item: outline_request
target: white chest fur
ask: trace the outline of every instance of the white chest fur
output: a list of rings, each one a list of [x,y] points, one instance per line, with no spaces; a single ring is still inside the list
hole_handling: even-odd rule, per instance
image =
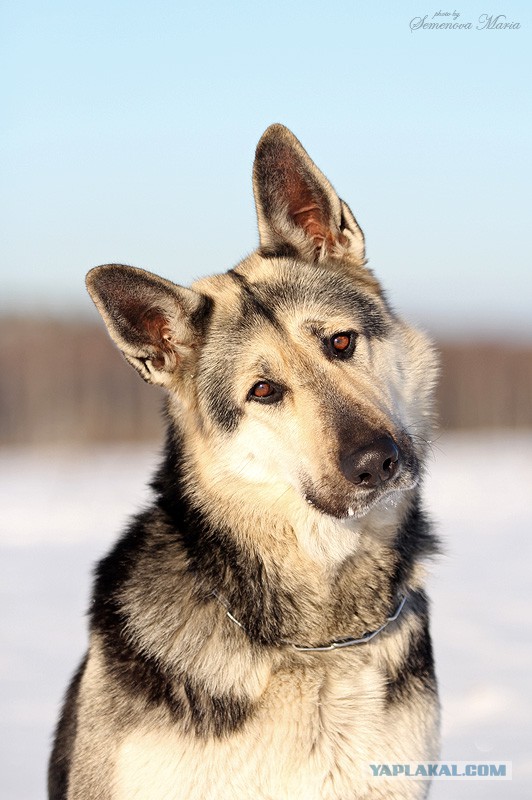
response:
[[[241,798],[261,800],[343,800],[376,796],[368,793],[378,780],[381,791],[385,789],[381,779],[372,777],[370,764],[408,761],[435,757],[426,750],[427,726],[433,726],[432,713],[425,705],[388,708],[385,701],[383,676],[375,666],[362,666],[359,660],[343,654],[322,668],[316,666],[281,672],[273,677],[253,718],[237,733],[221,739],[204,739],[184,735],[171,727],[151,727],[148,720],[146,726],[130,733],[121,744],[116,765],[113,800],[237,800]],[[417,782],[401,786],[395,778],[393,793],[394,798],[422,798],[427,789]]]

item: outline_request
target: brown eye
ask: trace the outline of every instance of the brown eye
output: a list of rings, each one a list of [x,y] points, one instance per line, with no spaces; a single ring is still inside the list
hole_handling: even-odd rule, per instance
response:
[[[332,343],[333,349],[339,352],[343,352],[349,347],[351,340],[350,335],[346,334],[338,334],[332,338]]]
[[[260,382],[253,387],[252,392],[253,396],[261,399],[272,395],[275,391],[273,387],[270,383],[266,382]]]
[[[324,344],[327,355],[331,358],[346,359],[351,357],[354,351],[356,342],[356,333],[353,331],[338,332],[329,338],[324,340]]]
[[[248,399],[255,400],[265,403],[271,403],[278,402],[282,397],[282,390],[276,385],[268,381],[260,381],[252,387],[248,395]]]

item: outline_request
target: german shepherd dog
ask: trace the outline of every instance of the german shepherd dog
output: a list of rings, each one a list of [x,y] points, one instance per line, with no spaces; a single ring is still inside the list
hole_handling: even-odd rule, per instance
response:
[[[258,249],[228,272],[182,287],[143,270],[114,264],[91,269],[86,280],[89,292],[122,354],[147,382],[166,387],[168,432],[164,460],[153,481],[153,505],[137,515],[109,555],[97,567],[90,613],[89,651],[71,683],[57,729],[49,775],[50,800],[410,800],[427,797],[428,782],[378,775],[375,765],[425,761],[437,758],[439,714],[424,583],[424,561],[437,547],[420,504],[420,481],[433,422],[431,401],[436,371],[434,351],[427,339],[396,317],[366,262],[363,234],[352,213],[291,132],[279,124],[267,128],[257,147],[253,177],[260,241]]]

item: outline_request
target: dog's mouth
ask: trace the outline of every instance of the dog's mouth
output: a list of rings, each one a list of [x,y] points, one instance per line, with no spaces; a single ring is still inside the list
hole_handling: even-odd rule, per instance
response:
[[[356,494],[352,493],[341,498],[332,497],[310,490],[304,493],[304,498],[307,504],[322,514],[343,520],[362,518],[372,509],[379,504],[393,506],[396,502],[396,497],[403,492],[414,488],[419,481],[415,478],[405,481],[397,481],[376,489],[358,490]]]

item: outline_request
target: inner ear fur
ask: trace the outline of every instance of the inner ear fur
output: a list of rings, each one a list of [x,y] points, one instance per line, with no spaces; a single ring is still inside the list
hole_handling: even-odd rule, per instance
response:
[[[107,327],[109,333],[127,360],[147,382],[169,386],[178,369],[191,355],[199,334],[199,321],[207,304],[207,298],[187,288],[182,287],[144,270],[122,265],[112,264],[94,268],[88,274],[86,280],[87,288]]]
[[[296,137],[284,126],[275,123],[267,129],[258,143],[253,170],[253,183],[261,247],[265,253],[278,254],[293,252],[310,261],[317,261],[325,257],[347,257],[361,267],[365,262],[364,236],[347,204],[340,200],[331,184],[310,158]]]

